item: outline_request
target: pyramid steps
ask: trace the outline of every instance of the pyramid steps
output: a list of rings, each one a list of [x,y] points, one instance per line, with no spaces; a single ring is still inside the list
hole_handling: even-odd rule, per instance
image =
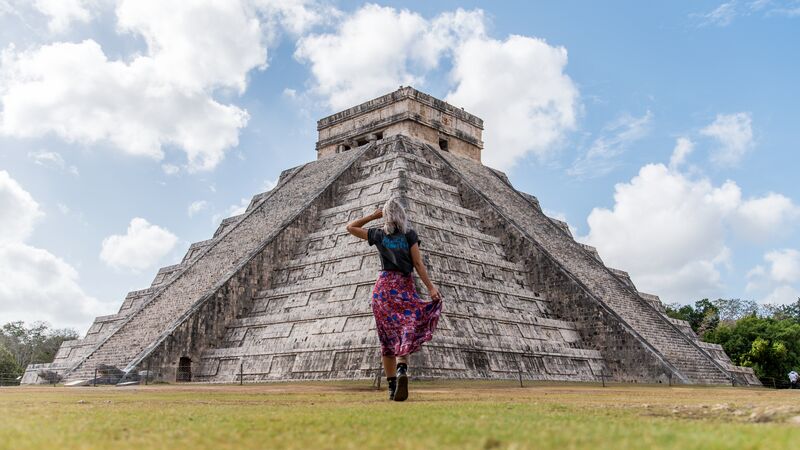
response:
[[[299,242],[292,258],[275,269],[270,277],[271,287],[256,294],[251,310],[228,324],[221,348],[207,350],[202,356],[203,378],[210,381],[225,380],[237,366],[249,376],[270,375],[275,358],[293,361],[290,367],[280,363],[280,376],[306,378],[331,367],[336,352],[356,351],[361,371],[375,366],[374,361],[362,367],[368,357],[361,353],[375,354],[377,344],[370,304],[372,287],[379,268],[379,260],[373,248],[343,230],[347,222],[369,213],[394,194],[404,197],[413,225],[420,235],[431,275],[447,302],[437,334],[430,348],[472,349],[475,357],[485,359],[493,352],[546,355],[562,366],[573,364],[572,358],[592,359],[596,370],[603,367],[598,351],[577,348],[579,337],[573,323],[549,318],[547,302],[533,291],[524,273],[525,267],[507,260],[499,239],[480,230],[480,215],[462,206],[458,188],[439,179],[439,168],[427,159],[407,151],[397,151],[360,162],[357,180],[339,188],[337,205],[318,211],[317,229]],[[309,336],[330,336],[310,340]],[[317,361],[326,361],[323,370]],[[261,362],[247,362],[254,357]]]
[[[224,220],[215,234],[214,242],[162,284],[152,298],[130,314],[112,334],[101,341],[85,358],[69,371],[67,379],[83,379],[91,376],[96,366],[102,363],[128,369],[169,335],[170,331],[185,321],[196,303],[206,298],[236,273],[236,267],[244,267],[263,246],[287,225],[298,213],[298,207],[313,200],[337,177],[369,148],[365,148],[321,162],[310,163],[297,170],[261,200],[261,204],[247,213]],[[261,209],[269,210],[269,214],[260,213]]]
[[[645,346],[664,358],[691,383],[728,383],[731,375],[701,348],[675,326],[659,314],[657,310],[639,296],[626,274],[609,270],[593,255],[572,239],[564,226],[543,215],[539,209],[484,166],[465,159],[433,151],[458,173],[464,183],[489,202],[489,207],[526,232],[526,237],[575,278],[601,306],[620,319]]]

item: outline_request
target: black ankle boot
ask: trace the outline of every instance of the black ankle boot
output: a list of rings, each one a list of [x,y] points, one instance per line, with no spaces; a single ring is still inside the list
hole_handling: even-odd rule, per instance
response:
[[[394,396],[393,401],[405,401],[408,397],[408,386],[407,365],[403,363],[397,365],[397,385]]]
[[[387,377],[388,386],[389,394],[389,400],[394,400],[397,386],[397,377]]]

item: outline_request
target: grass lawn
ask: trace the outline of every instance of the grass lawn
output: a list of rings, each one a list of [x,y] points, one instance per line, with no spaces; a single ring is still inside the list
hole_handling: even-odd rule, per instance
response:
[[[403,403],[386,401],[386,392],[371,390],[368,381],[287,383],[236,386],[220,385],[165,385],[116,388],[13,387],[0,389],[0,449],[84,448],[88,449],[157,448],[173,449],[270,448],[324,449],[328,448],[457,449],[553,448],[630,449],[656,448],[699,449],[735,448],[756,449],[800,448],[800,391],[712,387],[676,387],[615,385],[604,388],[592,385],[536,384],[520,388],[509,382],[466,382],[460,381],[412,382],[410,399]]]

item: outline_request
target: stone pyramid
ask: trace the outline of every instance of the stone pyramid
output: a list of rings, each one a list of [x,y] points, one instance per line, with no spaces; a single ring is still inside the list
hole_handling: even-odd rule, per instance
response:
[[[83,339],[65,342],[52,363],[29,366],[23,382],[36,383],[42,370],[52,370],[73,381],[91,379],[97,368],[121,370],[121,381],[137,380],[142,369],[163,380],[219,382],[306,379],[356,379],[373,377],[380,369],[379,347],[369,301],[380,262],[373,248],[346,233],[345,224],[383,204],[390,196],[399,196],[407,206],[431,275],[445,299],[443,316],[434,339],[410,359],[415,376],[441,378],[562,380],[705,384],[760,384],[751,369],[734,366],[719,346],[700,342],[686,322],[668,318],[657,296],[639,292],[625,272],[606,267],[595,250],[574,240],[565,224],[544,215],[535,197],[515,190],[504,174],[481,164],[483,120],[411,88],[406,87],[318,121],[318,160],[283,172],[275,189],[255,196],[244,214],[224,220],[212,238],[192,245],[180,263],[160,270],[149,288],[129,293],[116,315],[98,317]],[[425,299],[425,287],[418,283],[418,290]]]

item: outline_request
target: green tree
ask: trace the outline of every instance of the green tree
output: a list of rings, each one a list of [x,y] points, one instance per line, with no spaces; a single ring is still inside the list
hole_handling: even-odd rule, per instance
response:
[[[800,323],[789,319],[780,320],[770,317],[761,317],[754,315],[750,315],[731,323],[722,323],[716,329],[704,335],[704,341],[721,344],[726,352],[737,365],[751,366],[759,377],[770,377],[782,380],[790,370],[797,370],[800,366]]]
[[[0,345],[0,385],[16,384],[15,379],[23,373],[20,367],[17,363],[12,353],[1,344]]]
[[[52,361],[62,342],[66,340],[78,338],[77,332],[71,329],[51,329],[47,323],[41,322],[35,322],[28,327],[21,321],[6,323],[0,330],[0,342],[12,355],[17,365],[23,368],[32,363],[48,362]]]
[[[673,318],[687,321],[690,325],[693,331],[702,337],[705,334],[716,329],[720,321],[719,308],[706,298],[695,303],[695,306],[671,304],[666,306],[667,315]]]

